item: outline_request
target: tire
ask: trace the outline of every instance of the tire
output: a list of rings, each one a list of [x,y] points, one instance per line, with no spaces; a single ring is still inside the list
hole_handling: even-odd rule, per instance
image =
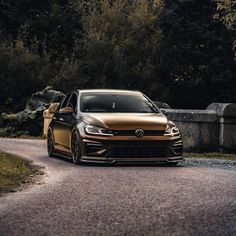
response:
[[[76,131],[74,132],[73,132],[71,140],[72,159],[72,161],[73,163],[78,165],[79,164],[80,164],[83,151],[82,153],[82,146],[80,137],[78,132]]]
[[[47,140],[47,146],[48,156],[51,157],[55,157],[55,153],[54,155],[55,151],[53,141],[53,139],[51,131],[48,131]]]

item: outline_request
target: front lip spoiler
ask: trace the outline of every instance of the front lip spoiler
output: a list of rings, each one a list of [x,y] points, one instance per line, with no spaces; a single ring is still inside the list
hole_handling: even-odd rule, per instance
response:
[[[113,158],[95,157],[84,156],[81,158],[81,162],[88,163],[127,163],[170,163],[181,162],[185,161],[182,156],[171,157],[167,157],[149,158]]]

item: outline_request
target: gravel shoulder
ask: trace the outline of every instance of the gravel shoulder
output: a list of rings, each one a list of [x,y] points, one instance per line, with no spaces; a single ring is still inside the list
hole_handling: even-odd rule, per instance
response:
[[[221,169],[225,170],[236,171],[236,161],[232,160],[212,159],[214,158],[209,159],[207,158],[185,158],[185,162],[184,164],[187,168],[187,166],[191,167],[208,168],[212,168]]]
[[[45,174],[41,177],[39,182],[18,192],[8,194],[0,198],[0,235],[182,235],[236,235],[236,165],[234,161],[194,159],[187,158],[185,162],[177,167],[171,167],[156,165],[141,166],[131,165],[113,166],[91,165],[75,166],[70,161],[47,158],[45,140],[0,139],[0,149],[6,152],[17,154],[31,161],[36,165],[42,166]]]

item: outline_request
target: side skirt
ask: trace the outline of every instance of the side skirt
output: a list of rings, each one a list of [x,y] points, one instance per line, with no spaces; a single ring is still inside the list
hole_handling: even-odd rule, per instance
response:
[[[72,159],[72,154],[68,152],[66,152],[55,150],[56,152],[55,151],[54,155],[64,158],[68,159]]]

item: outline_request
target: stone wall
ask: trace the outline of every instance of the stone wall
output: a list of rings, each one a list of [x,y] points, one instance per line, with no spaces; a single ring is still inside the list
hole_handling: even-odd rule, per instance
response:
[[[192,110],[170,109],[161,109],[166,114],[168,118],[175,122],[180,129],[183,137],[184,149],[187,151],[236,151],[236,104],[230,103],[213,103],[208,106],[206,110]]]

